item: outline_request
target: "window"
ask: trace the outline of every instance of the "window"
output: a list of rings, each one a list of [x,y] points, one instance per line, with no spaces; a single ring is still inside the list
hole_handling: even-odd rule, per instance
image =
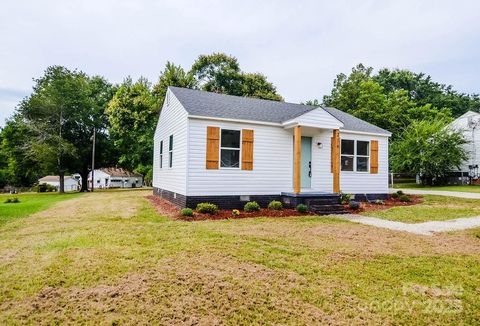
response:
[[[159,165],[161,169],[163,166],[163,139],[160,143],[160,154]]]
[[[347,171],[368,172],[369,168],[369,141],[359,141],[343,139],[341,141],[341,171]]]
[[[342,139],[341,142],[341,171],[354,171],[354,153],[355,141],[353,140],[348,140]]]
[[[367,141],[357,141],[356,144],[356,156],[357,154],[356,161],[356,171],[359,172],[368,172],[369,168],[369,142]]]
[[[220,158],[221,162],[220,166],[228,168],[240,168],[240,136],[241,132],[238,130],[233,130],[221,129],[221,135]]]
[[[170,135],[169,140],[169,167],[171,168],[173,164],[173,135]]]

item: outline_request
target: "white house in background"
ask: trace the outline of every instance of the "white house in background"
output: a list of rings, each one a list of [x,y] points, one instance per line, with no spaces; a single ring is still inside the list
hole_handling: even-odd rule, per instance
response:
[[[64,176],[64,190],[67,191],[78,191],[80,188],[80,184],[78,180],[70,176]],[[47,184],[56,187],[57,191],[58,191],[60,185],[59,176],[54,176],[50,175],[42,178],[38,180],[39,185],[40,184]]]
[[[461,165],[459,170],[455,171],[453,176],[461,183],[470,180],[474,183],[479,183],[480,173],[479,169],[480,161],[480,113],[469,111],[450,123],[450,128],[461,131],[468,142],[464,147],[468,153],[468,159]]]
[[[153,180],[154,193],[180,206],[194,207],[198,202],[213,202],[224,208],[239,208],[247,201],[256,200],[262,207],[275,198],[291,205],[326,196],[338,197],[340,192],[355,194],[357,199],[385,198],[388,193],[388,143],[391,133],[336,109],[232,96],[169,86],[154,137]]]
[[[94,170],[94,188],[134,188],[143,186],[143,179],[142,175],[125,170],[121,168],[112,168],[102,168]],[[90,189],[91,187],[92,177],[90,172],[88,176],[88,183]]]

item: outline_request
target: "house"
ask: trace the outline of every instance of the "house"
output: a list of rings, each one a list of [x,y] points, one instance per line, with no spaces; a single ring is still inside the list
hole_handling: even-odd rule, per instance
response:
[[[452,171],[448,180],[448,183],[462,184],[469,183],[480,184],[480,176],[479,172],[480,158],[480,113],[469,111],[464,114],[453,121],[448,127],[461,132],[467,141],[464,147],[468,154],[468,158],[456,171]]]
[[[70,176],[64,176],[64,191],[78,191],[80,188],[80,184],[78,180]],[[58,192],[58,190],[60,186],[59,176],[57,176],[49,175],[39,179],[38,182],[39,185],[43,184],[47,184],[52,186],[56,188]]]
[[[262,207],[272,200],[281,200],[288,205],[293,205],[323,196],[334,195],[340,192],[354,194],[358,200],[366,199],[385,198],[388,192],[388,143],[391,133],[334,108],[326,108],[226,95],[169,86],[160,115],[154,138],[153,183],[154,193],[182,207],[195,207],[198,202],[212,202],[223,208],[240,208],[247,201],[257,201]]]
[[[111,167],[109,168],[102,168],[94,170],[94,188],[134,188],[143,186],[143,176],[139,174],[130,172],[124,169],[120,168]],[[89,189],[92,185],[92,178],[91,171],[88,175],[88,179]]]

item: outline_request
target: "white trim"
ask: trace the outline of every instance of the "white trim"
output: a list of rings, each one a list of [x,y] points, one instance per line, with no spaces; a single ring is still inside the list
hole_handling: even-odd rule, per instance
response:
[[[376,136],[387,137],[391,137],[392,134],[390,133],[387,134],[377,133],[370,132],[356,131],[341,129],[340,128],[340,133],[345,132],[345,133],[349,133],[363,135],[369,135]]]
[[[188,115],[188,118],[194,119],[209,120],[218,121],[233,122],[240,123],[257,124],[262,125],[277,126],[281,127],[283,125],[280,123],[267,122],[250,120],[238,119],[225,118],[217,117],[210,117],[194,115]]]

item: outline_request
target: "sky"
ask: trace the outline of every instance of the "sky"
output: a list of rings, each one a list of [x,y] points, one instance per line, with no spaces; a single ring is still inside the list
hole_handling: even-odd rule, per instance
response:
[[[287,102],[299,102],[316,98],[320,99],[331,90],[335,76],[340,73],[347,73],[359,62],[375,68],[403,68],[430,74],[435,81],[453,85],[456,90],[469,93],[480,93],[480,1],[407,0],[293,1],[271,0],[204,1],[196,0],[165,1],[143,0],[59,0],[2,0],[0,15],[0,127],[11,116],[20,100],[31,93],[34,79],[40,77],[49,65],[60,65],[81,70],[91,75],[101,75],[114,83],[120,83],[127,75],[135,79],[143,76],[155,83],[168,60],[188,69],[199,54],[223,52],[236,57],[243,71],[264,73],[277,88]]]

